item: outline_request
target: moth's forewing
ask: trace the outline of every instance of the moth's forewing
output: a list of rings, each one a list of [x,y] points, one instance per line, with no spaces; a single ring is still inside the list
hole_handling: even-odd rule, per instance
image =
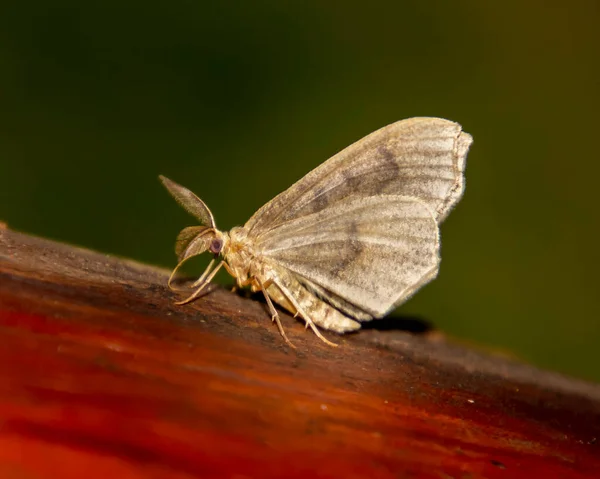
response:
[[[212,214],[204,202],[188,189],[161,175],[159,175],[160,180],[174,198],[186,211],[199,220],[201,224],[215,229],[215,223]]]
[[[257,236],[283,223],[327,208],[334,203],[350,196],[371,196],[379,194],[389,194],[414,197],[426,203],[434,211],[437,222],[441,222],[461,197],[464,186],[464,172],[466,155],[472,139],[457,123],[437,118],[413,118],[394,123],[374,132],[343,150],[316,168],[256,212],[245,226],[252,234]]]
[[[316,213],[297,218],[255,238],[254,243],[265,259],[322,288],[322,292],[340,298],[366,314],[361,319],[383,316],[399,302],[436,275],[439,262],[438,227],[432,211],[427,204],[415,198],[392,195],[381,195],[362,198],[352,196]]]
[[[452,209],[461,199],[465,188],[465,179],[464,174],[466,166],[466,160],[469,149],[473,141],[472,136],[465,132],[460,132],[456,140],[452,157],[453,165],[455,176],[455,180],[449,191],[448,195],[444,201],[437,208],[438,215],[437,219],[439,224],[445,219]]]

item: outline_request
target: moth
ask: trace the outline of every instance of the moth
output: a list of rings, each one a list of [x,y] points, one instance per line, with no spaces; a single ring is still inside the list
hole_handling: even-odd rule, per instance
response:
[[[183,228],[177,239],[175,250],[179,261],[168,282],[171,289],[174,275],[181,265],[190,258],[208,251],[214,257],[202,275],[192,284],[193,294],[177,304],[185,304],[199,297],[222,266],[235,278],[239,287],[249,286],[253,292],[263,292],[272,318],[286,342],[291,345],[283,328],[274,302],[302,319],[322,341],[332,345],[320,332],[319,328],[341,333],[358,330],[363,322],[382,317],[401,304],[437,275],[440,262],[439,226],[463,195],[466,157],[473,138],[457,123],[439,118],[411,118],[381,128],[343,150],[316,168],[258,210],[245,224],[224,232],[217,229],[211,210],[194,193],[163,176],[161,180],[170,193],[201,225]]]

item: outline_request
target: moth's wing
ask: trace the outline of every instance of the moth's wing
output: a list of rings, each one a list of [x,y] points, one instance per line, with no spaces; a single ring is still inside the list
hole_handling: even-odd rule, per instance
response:
[[[246,224],[248,231],[260,234],[288,221],[323,210],[333,203],[350,196],[371,196],[379,194],[388,194],[414,197],[427,204],[434,213],[436,220],[439,224],[459,200],[463,192],[466,156],[473,137],[462,131],[460,124],[451,121],[437,118],[413,118],[394,123],[374,132],[343,150],[316,168],[261,208]]]
[[[215,228],[215,223],[212,214],[204,202],[188,189],[159,174],[159,178],[165,187],[177,202],[189,213],[200,221],[200,223],[209,227]]]
[[[323,300],[344,314],[359,321],[368,321],[373,319],[373,315],[368,313],[338,296],[309,280],[307,278],[296,275],[296,279],[310,292]]]
[[[318,294],[333,305],[341,303],[340,309],[350,316],[363,321],[375,317],[381,317],[410,296],[420,287],[436,276],[440,259],[438,227],[434,212],[426,203],[416,198],[393,195],[380,195],[368,197],[351,197],[335,203],[328,208],[315,213],[297,218],[251,239],[264,259],[290,271],[307,287],[311,284],[316,285]]]

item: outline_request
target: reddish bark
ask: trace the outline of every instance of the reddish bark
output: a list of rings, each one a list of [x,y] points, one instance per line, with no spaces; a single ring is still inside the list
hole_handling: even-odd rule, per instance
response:
[[[174,295],[166,290],[166,271],[0,229],[0,477],[45,478],[249,477],[392,478],[506,478],[588,478],[600,476],[600,387],[454,345],[432,335],[415,335],[404,332],[367,330],[345,337],[328,336],[342,345],[331,349],[287,315],[281,315],[288,334],[299,350],[289,349],[271,323],[264,304],[218,289],[189,306],[175,306]]]

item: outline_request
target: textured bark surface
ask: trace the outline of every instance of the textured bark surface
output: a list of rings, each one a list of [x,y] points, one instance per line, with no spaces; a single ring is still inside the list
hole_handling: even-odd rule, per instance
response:
[[[174,306],[175,295],[165,288],[167,271],[0,229],[0,477],[21,478],[274,477],[463,478],[600,477],[600,387],[455,345],[433,335],[371,329],[343,337],[327,335],[342,345],[335,349],[325,345],[299,323],[282,313],[283,326],[299,350],[288,348],[269,319],[264,303],[219,289],[188,306]]]

